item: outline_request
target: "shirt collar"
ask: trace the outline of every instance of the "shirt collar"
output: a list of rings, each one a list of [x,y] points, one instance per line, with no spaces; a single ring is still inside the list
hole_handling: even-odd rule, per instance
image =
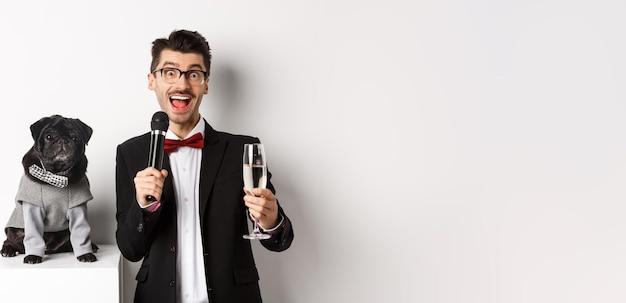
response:
[[[204,136],[205,128],[205,121],[204,119],[201,115],[200,118],[197,124],[187,136],[186,138],[180,138],[170,130],[168,129],[165,136],[166,139],[170,139],[177,140],[186,139],[199,132],[200,133]]]

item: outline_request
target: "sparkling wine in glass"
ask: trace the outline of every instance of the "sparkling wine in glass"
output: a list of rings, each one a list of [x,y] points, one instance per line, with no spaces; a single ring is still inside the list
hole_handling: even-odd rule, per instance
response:
[[[245,190],[252,194],[252,188],[266,188],[267,182],[267,170],[265,153],[263,144],[259,143],[254,143],[252,144],[244,144],[243,161],[243,179]],[[243,235],[243,238],[248,239],[266,239],[270,237],[270,235],[262,233],[259,229],[258,220],[254,217],[253,229],[250,234]]]

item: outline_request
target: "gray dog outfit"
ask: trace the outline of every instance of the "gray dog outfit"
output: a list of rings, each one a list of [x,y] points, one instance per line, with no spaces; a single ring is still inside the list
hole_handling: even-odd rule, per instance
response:
[[[56,232],[69,229],[71,242],[75,256],[80,256],[87,253],[93,253],[92,244],[90,238],[90,226],[87,219],[87,202],[93,199],[90,189],[89,182],[86,176],[78,182],[62,187],[37,182],[25,175],[21,179],[16,198],[16,206],[6,226],[24,229],[25,235],[24,240],[25,254],[43,257],[46,249],[43,237],[44,232]]]

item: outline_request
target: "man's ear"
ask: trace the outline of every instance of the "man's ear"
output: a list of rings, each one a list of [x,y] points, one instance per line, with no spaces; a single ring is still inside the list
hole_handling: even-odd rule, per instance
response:
[[[150,90],[154,90],[155,88],[154,81],[155,83],[155,78],[153,73],[149,73],[147,76],[148,80],[148,87]]]

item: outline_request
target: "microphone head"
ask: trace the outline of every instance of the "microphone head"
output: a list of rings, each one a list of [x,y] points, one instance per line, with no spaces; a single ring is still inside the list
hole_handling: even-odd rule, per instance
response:
[[[154,130],[167,131],[167,130],[169,126],[169,119],[166,113],[162,111],[159,111],[154,114],[152,118],[151,125],[151,129]]]

